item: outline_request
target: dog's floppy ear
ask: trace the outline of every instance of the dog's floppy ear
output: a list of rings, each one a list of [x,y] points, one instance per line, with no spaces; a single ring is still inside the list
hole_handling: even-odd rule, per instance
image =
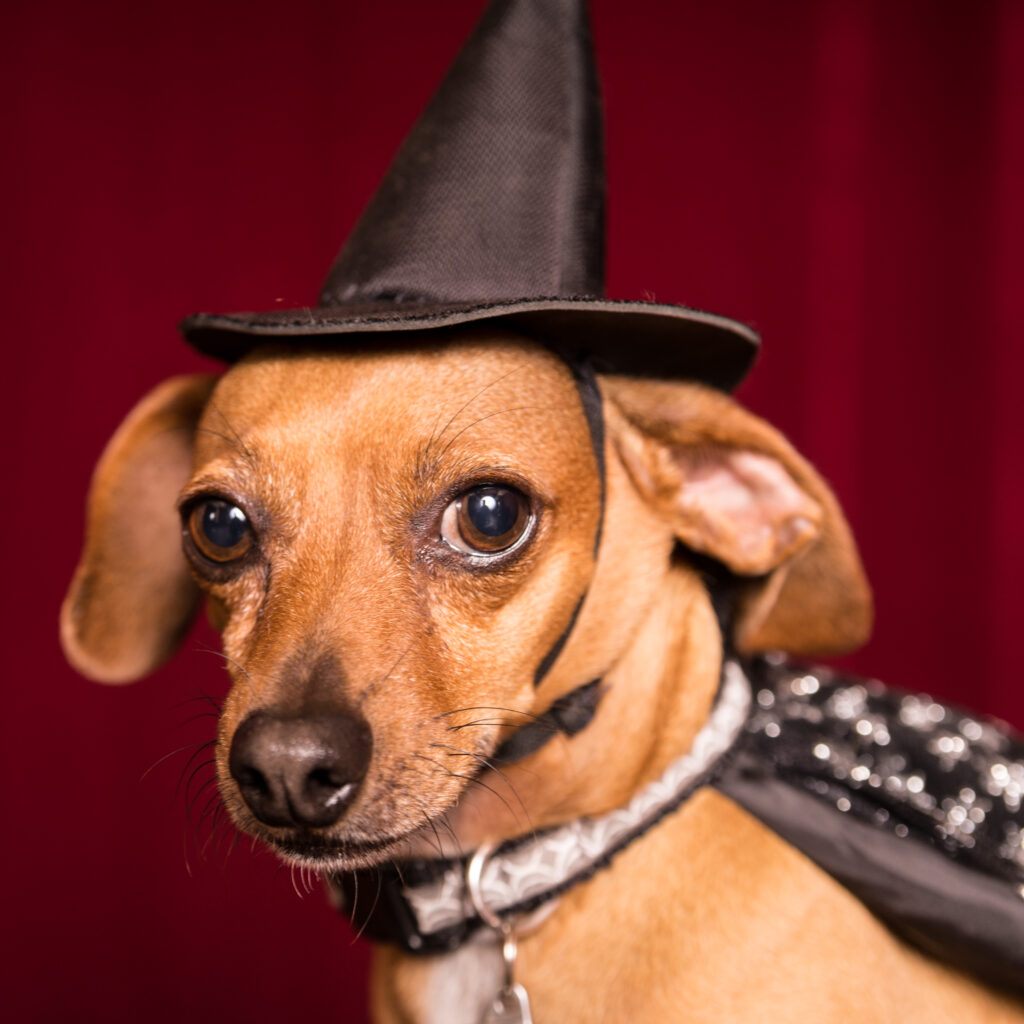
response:
[[[95,470],[88,499],[84,552],[61,610],[61,641],[69,662],[88,678],[109,683],[130,682],[157,668],[173,651],[192,618],[200,594],[182,555],[176,497],[190,475],[194,432],[216,379],[208,374],[172,378],[155,388],[136,406],[110,440]]]
[[[837,653],[862,645],[871,630],[872,612],[870,592],[851,533],[834,496],[817,473],[777,431],[721,393],[696,384],[655,382],[607,376],[601,383],[610,400],[609,428],[623,463],[639,492],[670,522],[679,542],[722,563],[737,575],[751,578],[738,601],[734,640],[742,652],[776,648],[807,654]]]

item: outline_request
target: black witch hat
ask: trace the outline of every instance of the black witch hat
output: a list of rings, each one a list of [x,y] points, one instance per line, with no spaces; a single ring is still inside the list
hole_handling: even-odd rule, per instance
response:
[[[493,0],[403,146],[327,276],[318,307],[258,313],[198,314],[181,324],[186,339],[201,352],[231,361],[268,338],[353,346],[370,344],[384,332],[422,332],[486,321],[551,342],[564,354],[590,357],[598,367],[635,375],[691,377],[729,390],[739,382],[757,355],[758,335],[748,327],[726,318],[680,306],[604,299],[604,175],[600,98],[585,0]]]

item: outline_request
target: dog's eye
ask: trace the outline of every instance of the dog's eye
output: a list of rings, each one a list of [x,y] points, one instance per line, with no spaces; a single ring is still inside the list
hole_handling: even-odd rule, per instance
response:
[[[442,517],[441,538],[455,549],[472,554],[491,554],[504,551],[514,546],[526,533],[531,521],[529,502],[525,496],[512,488],[496,485],[478,486],[462,495],[447,507]]]
[[[215,562],[224,563],[236,560],[248,552],[253,544],[253,533],[245,513],[237,506],[223,499],[208,499],[197,504],[188,515],[187,524],[191,539],[201,554]]]

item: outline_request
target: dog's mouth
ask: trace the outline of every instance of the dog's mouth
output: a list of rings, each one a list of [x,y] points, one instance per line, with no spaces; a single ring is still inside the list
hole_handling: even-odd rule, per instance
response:
[[[449,785],[433,792],[430,797],[403,799],[403,788],[393,783],[376,783],[368,797],[353,800],[336,823],[324,826],[317,822],[278,822],[269,815],[260,816],[244,790],[236,784],[235,773],[224,772],[220,780],[222,798],[236,827],[275,852],[286,864],[323,875],[355,871],[400,861],[445,858],[460,854],[459,843],[448,817],[459,804],[465,790],[483,771],[483,766],[474,766],[473,776],[449,772],[444,781],[458,780],[457,788]]]
[[[309,833],[298,833],[288,836],[267,836],[261,837],[284,859],[322,870],[345,870],[377,863],[408,839],[407,835],[360,841],[340,840]]]
[[[363,840],[342,839],[309,832],[295,832],[285,835],[259,835],[260,839],[268,844],[285,862],[321,873],[345,872],[373,867],[409,856],[417,836],[426,828],[422,826],[397,835]]]

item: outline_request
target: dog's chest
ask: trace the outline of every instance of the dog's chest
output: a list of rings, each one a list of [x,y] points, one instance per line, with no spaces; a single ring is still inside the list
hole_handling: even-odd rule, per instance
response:
[[[432,969],[427,987],[429,1008],[424,1020],[425,1024],[480,1024],[488,1007],[493,1001],[501,985],[500,955],[495,941],[482,939],[467,944],[455,953],[438,958]]]
[[[382,1020],[414,1020],[418,1024],[481,1024],[502,983],[501,955],[496,939],[489,933],[480,933],[453,952],[427,957],[403,957],[380,965],[381,1001],[390,1005],[391,1014],[381,1012],[382,1008],[378,1006],[378,1017]]]

